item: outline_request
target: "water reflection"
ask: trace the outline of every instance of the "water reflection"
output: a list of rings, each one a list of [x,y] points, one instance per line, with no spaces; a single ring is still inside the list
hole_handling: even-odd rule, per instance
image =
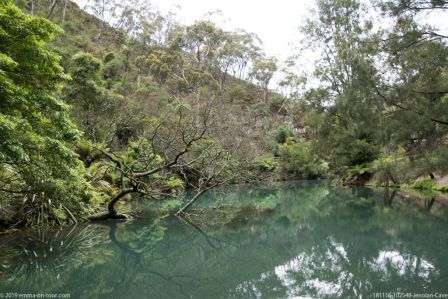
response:
[[[2,270],[0,273],[3,281],[13,282],[17,280],[20,280],[27,284],[41,286],[45,280],[57,280],[68,273],[70,268],[81,263],[86,253],[99,244],[104,243],[107,239],[106,235],[94,226],[74,226],[68,229],[53,231],[45,231],[39,230],[22,232],[17,235],[10,235],[4,236],[1,240],[1,264]]]
[[[372,270],[380,273],[384,280],[390,279],[394,276],[400,276],[411,275],[428,282],[434,278],[438,278],[439,272],[437,268],[430,262],[420,257],[410,254],[402,254],[394,249],[389,251],[380,251],[378,256],[373,263],[371,263]]]
[[[216,217],[198,217],[183,221],[174,218],[157,219],[148,214],[146,219],[129,222],[109,222],[77,226],[66,230],[50,232],[26,232],[0,238],[0,292],[33,292],[70,293],[72,298],[289,298],[301,296],[317,298],[330,298],[369,297],[373,292],[396,291],[418,291],[447,292],[448,262],[445,251],[448,240],[448,226],[445,207],[436,200],[429,211],[421,204],[393,193],[360,188],[329,188],[324,183],[300,182],[255,188],[240,186],[210,194],[203,204],[209,206],[225,201],[229,209],[216,211]]]

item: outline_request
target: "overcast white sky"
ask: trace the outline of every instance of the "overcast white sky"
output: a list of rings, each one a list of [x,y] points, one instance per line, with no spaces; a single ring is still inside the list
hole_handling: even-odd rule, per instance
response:
[[[226,30],[232,30],[240,28],[257,34],[263,42],[266,54],[270,56],[276,56],[281,62],[294,53],[291,44],[298,45],[302,38],[299,32],[299,26],[303,25],[306,18],[314,4],[316,0],[147,0],[153,7],[165,14],[171,11],[175,12],[177,20],[186,25],[193,24],[196,20],[203,19],[207,13],[219,10],[222,16],[214,16],[213,21]],[[446,20],[448,16],[448,12],[438,12],[430,14],[432,16],[421,15],[422,22],[427,22],[441,29],[442,33],[447,34],[448,30],[448,23]],[[302,57],[301,68],[312,68],[314,53],[308,53],[308,57]],[[87,0],[73,0],[83,7]],[[278,80],[275,77],[273,81]]]
[[[218,0],[151,0],[152,4],[163,12],[167,12],[171,9],[175,11],[182,22],[186,24],[190,24],[204,16],[208,12],[221,10],[223,18],[219,18],[225,22],[219,24],[225,29],[230,30],[240,28],[244,29],[249,32],[254,32],[260,37],[264,44],[265,49],[268,55],[274,55],[282,59],[287,57],[290,53],[289,43],[300,40],[300,36],[298,32],[298,27],[302,24],[308,10],[312,6],[313,0]],[[175,9],[176,5],[181,6],[180,10]]]
[[[205,14],[218,10],[222,12],[222,17],[213,19],[222,27],[227,30],[233,30],[239,28],[247,30],[245,31],[256,33],[264,43],[264,49],[268,55],[275,56],[282,60],[286,58],[292,53],[290,43],[298,43],[301,38],[298,28],[303,24],[310,9],[316,0],[147,0],[152,6],[158,9],[164,14],[171,10],[175,12],[179,21],[187,26],[197,20],[204,18]],[[437,27],[445,29],[444,32],[448,26],[448,22],[446,22],[447,12],[439,12],[427,17],[423,16],[424,21],[428,21]],[[74,0],[82,7],[87,0]]]
[[[195,20],[203,19],[206,14],[210,12],[221,11],[222,17],[214,16],[213,21],[226,30],[243,29],[257,34],[263,42],[266,55],[275,56],[282,60],[291,54],[289,43],[299,41],[300,37],[298,29],[305,19],[308,11],[314,2],[314,0],[147,0],[153,7],[165,14],[171,10],[176,13],[178,21],[186,25],[192,24]],[[87,0],[72,0],[82,7],[86,4]]]
[[[313,7],[315,0],[145,0],[152,6],[160,10],[164,14],[171,10],[175,12],[179,21],[184,24],[188,25],[199,19],[203,19],[206,14],[218,10],[222,12],[222,17],[212,19],[215,21],[221,20],[217,24],[228,30],[233,30],[239,28],[255,33],[260,37],[263,42],[268,55],[273,55],[283,58],[287,57],[290,53],[290,49],[289,44],[299,42],[301,38],[298,28],[303,24],[309,12],[309,9]],[[429,16],[423,15],[421,17],[422,21],[436,26],[444,32],[448,31],[448,21],[447,23],[448,12],[444,11],[437,11]],[[72,0],[83,7],[88,0]]]

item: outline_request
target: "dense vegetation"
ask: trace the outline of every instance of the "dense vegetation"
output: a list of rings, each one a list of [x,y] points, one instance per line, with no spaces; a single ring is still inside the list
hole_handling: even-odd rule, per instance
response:
[[[304,51],[310,50],[320,55],[311,74],[304,76],[295,68],[292,58],[284,67],[273,57],[266,56],[256,35],[243,31],[225,32],[211,20],[201,20],[189,26],[180,25],[172,15],[164,16],[140,1],[89,1],[88,14],[68,0],[11,1],[1,0],[0,5],[0,196],[2,225],[51,225],[77,221],[107,207],[107,212],[93,215],[92,219],[127,218],[128,214],[118,213],[117,206],[126,199],[141,197],[151,200],[165,199],[167,208],[181,215],[206,191],[218,185],[262,180],[331,178],[347,184],[374,183],[387,186],[410,183],[427,175],[430,180],[413,183],[419,188],[434,189],[434,176],[446,174],[448,162],[447,138],[448,128],[448,49],[445,36],[433,28],[418,21],[421,14],[447,9],[446,1],[390,1],[318,0],[314,14],[302,29],[305,36]],[[280,84],[284,94],[269,89],[275,72],[281,72],[284,78]],[[374,13],[393,24],[384,28],[370,20]]]

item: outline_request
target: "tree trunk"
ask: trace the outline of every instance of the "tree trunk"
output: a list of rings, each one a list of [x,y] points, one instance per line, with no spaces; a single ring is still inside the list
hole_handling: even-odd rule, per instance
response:
[[[65,21],[65,18],[66,14],[67,4],[68,0],[65,0],[64,3],[64,5],[62,17],[62,23],[66,22]]]
[[[60,0],[54,0],[51,6],[50,7],[49,11],[47,15],[47,19],[50,19],[53,13],[55,8],[59,1]]]
[[[116,194],[112,197],[108,205],[108,210],[111,215],[117,215],[117,212],[115,208],[115,205],[121,198],[130,193],[132,193],[138,191],[134,188],[129,188],[125,189],[122,189]]]
[[[29,0],[28,2],[30,7],[30,14],[33,15],[34,15],[34,2],[33,0]]]
[[[139,191],[135,188],[125,188],[127,189],[122,189],[116,194],[112,197],[108,205],[108,211],[95,214],[87,218],[90,220],[97,220],[118,219],[128,219],[132,218],[128,215],[124,214],[120,214],[116,211],[115,206],[115,205],[121,198],[130,193],[138,192]]]

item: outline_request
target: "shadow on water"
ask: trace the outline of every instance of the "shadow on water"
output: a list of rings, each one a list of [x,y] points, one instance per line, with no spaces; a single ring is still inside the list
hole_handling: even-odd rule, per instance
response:
[[[124,222],[108,221],[97,224],[80,225],[58,231],[25,231],[12,235],[2,236],[0,240],[0,291],[27,293],[70,293],[72,298],[288,298],[298,296],[306,296],[323,298],[372,296],[373,292],[404,291],[448,293],[448,258],[445,253],[448,242],[447,210],[437,201],[418,203],[401,196],[394,190],[375,190],[364,188],[331,188],[322,182],[289,182],[265,186],[237,186],[208,193],[201,206],[215,212],[181,220],[174,218],[159,219],[153,218]],[[223,205],[228,208],[213,209]]]

